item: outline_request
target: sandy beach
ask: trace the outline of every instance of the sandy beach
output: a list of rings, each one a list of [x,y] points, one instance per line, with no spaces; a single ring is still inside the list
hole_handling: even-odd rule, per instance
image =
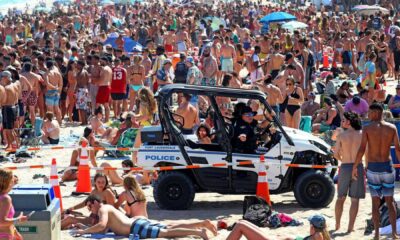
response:
[[[220,219],[224,219],[228,221],[229,225],[242,218],[242,202],[245,195],[223,195],[212,193],[204,193],[196,194],[195,200],[193,205],[189,210],[181,211],[168,211],[159,209],[155,203],[152,194],[152,187],[145,188],[145,193],[148,200],[148,211],[150,219],[161,221],[167,223],[175,223],[181,221],[209,219],[215,221]],[[296,202],[292,192],[283,194],[270,196],[273,203],[273,210],[291,215],[294,218],[304,223],[304,226],[292,227],[286,227],[275,229],[264,228],[263,230],[267,236],[271,236],[271,239],[280,239],[284,236],[307,236],[309,231],[309,225],[307,218],[312,215],[318,213],[322,214],[326,217],[329,230],[333,230],[335,225],[334,214],[335,200],[328,207],[321,209],[313,209],[303,208]],[[360,201],[360,207],[355,226],[355,232],[349,235],[345,234],[348,222],[348,212],[350,205],[350,200],[348,199],[345,205],[342,220],[342,226],[341,230],[333,234],[333,239],[343,240],[354,239],[372,239],[372,235],[364,236],[364,232],[366,224],[366,220],[371,218],[371,202],[369,193],[368,192],[366,198]],[[26,163],[17,164],[9,163],[0,163],[0,167],[32,165],[35,164],[50,164],[52,158],[56,158],[59,166],[67,167],[69,163],[72,149],[64,150],[46,150],[37,152],[35,157],[31,159],[27,159]],[[14,172],[19,177],[20,183],[31,184],[39,184],[43,182],[42,178],[33,180],[33,175],[38,174],[44,174],[48,176],[50,173],[50,169],[37,169],[28,171],[20,170]],[[86,196],[72,197],[71,192],[75,190],[75,182],[67,182],[66,185],[61,187],[64,208],[67,208],[83,200]],[[64,127],[61,130],[61,135],[68,136],[72,130],[74,135],[81,135],[83,131],[83,127]],[[120,167],[120,160],[108,160],[102,157],[103,153],[99,151],[97,161],[99,165],[105,161],[109,162],[112,166]],[[63,240],[76,239],[89,239],[87,238],[75,238],[70,235],[68,231],[62,231],[61,235]],[[229,233],[227,230],[221,230],[218,235],[211,239],[226,239]],[[395,81],[390,81],[387,87],[388,93],[392,93],[394,89]],[[397,183],[395,193],[399,196],[399,183]],[[123,191],[122,187],[114,187],[118,193]],[[86,209],[83,209],[84,214],[88,213]],[[382,239],[391,239],[383,237]],[[94,174],[92,171],[92,178]]]

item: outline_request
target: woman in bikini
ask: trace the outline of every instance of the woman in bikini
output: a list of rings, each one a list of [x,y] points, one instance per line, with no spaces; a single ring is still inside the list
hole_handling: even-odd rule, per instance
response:
[[[61,229],[67,229],[71,227],[76,224],[93,225],[97,224],[98,220],[98,216],[91,214],[90,216],[86,217],[81,214],[73,211],[75,210],[84,208],[86,206],[84,201],[74,206],[67,209],[64,213],[64,217],[61,222]],[[116,201],[116,195],[110,187],[108,181],[107,177],[102,173],[97,173],[94,178],[94,188],[89,195],[98,195],[104,204],[115,205]]]
[[[22,237],[15,228],[15,224],[25,222],[29,219],[21,213],[18,217],[14,218],[15,211],[12,202],[11,198],[8,194],[11,190],[15,182],[14,177],[12,171],[4,169],[0,169],[0,239],[5,240],[22,240]]]
[[[76,99],[75,92],[77,84],[76,73],[77,72],[76,67],[76,63],[73,59],[68,62],[67,69],[68,88],[67,91],[67,101],[68,103],[67,110],[69,121],[69,122],[73,122],[73,117],[72,119],[73,114],[73,110],[75,103]]]
[[[118,200],[114,206],[118,209],[125,201],[124,209],[128,217],[133,218],[131,217],[143,216],[148,218],[147,209],[147,204],[145,195],[140,186],[136,180],[134,176],[128,176],[123,179],[123,184],[125,191],[120,194]]]
[[[137,94],[142,87],[143,87],[145,78],[145,69],[143,65],[142,64],[142,57],[140,56],[134,56],[133,63],[130,70],[131,75],[130,78],[130,86],[129,84],[130,90],[130,102],[129,111],[133,111],[136,104],[136,100]]]
[[[43,124],[42,129],[43,134],[41,140],[42,138],[43,143],[55,145],[59,143],[60,131],[60,127],[58,121],[54,119],[54,113],[52,112],[47,112],[46,115],[45,120]]]
[[[303,103],[304,99],[302,88],[295,86],[295,81],[293,77],[289,77],[286,81],[286,97],[284,101],[287,105],[286,107],[285,114],[286,126],[292,128],[299,129],[300,122],[301,118],[301,104]]]

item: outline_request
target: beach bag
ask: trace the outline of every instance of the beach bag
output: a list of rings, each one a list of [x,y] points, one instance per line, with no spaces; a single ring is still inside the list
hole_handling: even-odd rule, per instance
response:
[[[248,221],[254,224],[259,227],[266,227],[269,225],[268,220],[271,214],[272,213],[271,208],[265,200],[259,197],[255,196],[245,196],[243,206],[243,219]]]

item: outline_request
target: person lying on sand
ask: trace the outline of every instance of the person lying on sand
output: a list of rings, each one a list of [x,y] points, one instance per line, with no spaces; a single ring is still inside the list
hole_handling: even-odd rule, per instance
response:
[[[217,234],[217,228],[210,220],[196,221],[189,223],[169,225],[153,222],[143,216],[139,216],[134,218],[129,218],[123,214],[123,213],[112,206],[102,203],[98,197],[94,195],[91,195],[84,201],[91,213],[99,216],[99,222],[93,226],[88,228],[73,231],[74,236],[80,236],[84,234],[103,233],[110,230],[117,235],[128,236],[131,234],[139,234],[140,239],[153,238],[173,238],[180,237],[197,236],[203,239],[209,239],[207,230],[212,232],[215,237]]]
[[[326,222],[325,218],[321,215],[315,215],[307,219],[310,221],[310,235],[306,237],[294,237],[296,238],[291,237],[281,238],[266,236],[266,232],[262,231],[259,227],[245,220],[239,220],[235,225],[231,233],[228,235],[227,240],[238,240],[245,236],[246,239],[269,240],[275,239],[294,240],[329,240],[331,239],[327,229]]]

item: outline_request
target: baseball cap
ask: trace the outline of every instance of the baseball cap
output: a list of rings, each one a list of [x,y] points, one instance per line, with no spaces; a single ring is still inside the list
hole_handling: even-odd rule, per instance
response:
[[[186,62],[188,62],[192,64],[194,64],[194,58],[191,56],[190,56],[186,58]]]
[[[314,215],[308,218],[309,221],[312,226],[319,229],[323,229],[325,226],[326,221],[325,219],[322,215],[318,214]]]
[[[287,53],[285,57],[285,61],[287,61],[291,59],[292,57],[293,59],[293,54],[291,53]]]
[[[251,108],[252,107],[246,106],[245,106],[242,111],[242,115],[245,115],[249,113],[252,113],[254,117],[257,113],[258,112],[254,112]]]
[[[185,58],[186,56],[187,55],[183,52],[180,53],[180,58]]]
[[[1,77],[6,77],[10,79],[12,78],[12,75],[10,71],[4,71],[1,73]]]

